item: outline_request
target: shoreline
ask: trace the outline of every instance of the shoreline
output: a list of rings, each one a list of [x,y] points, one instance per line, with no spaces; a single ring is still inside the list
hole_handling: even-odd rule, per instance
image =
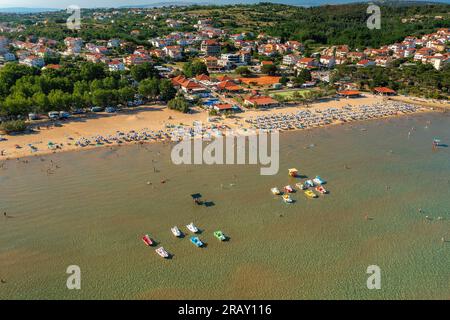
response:
[[[62,122],[60,126],[54,126],[49,129],[41,129],[32,133],[9,136],[5,136],[7,140],[0,142],[0,149],[4,155],[0,155],[0,161],[13,160],[18,160],[31,157],[45,156],[57,153],[87,150],[91,150],[95,148],[114,148],[129,145],[147,145],[158,142],[163,143],[175,142],[169,136],[174,127],[181,126],[188,129],[193,127],[193,122],[198,121],[202,122],[203,127],[217,126],[221,132],[231,129],[240,129],[247,130],[254,127],[245,120],[255,117],[280,115],[298,112],[325,110],[329,108],[335,108],[342,111],[344,107],[350,105],[355,107],[370,106],[382,103],[399,103],[394,100],[386,100],[385,98],[371,95],[367,95],[361,98],[321,102],[311,104],[309,108],[300,105],[261,110],[251,110],[214,122],[208,122],[208,111],[196,109],[193,114],[184,114],[168,109],[164,106],[147,105],[137,110],[130,110],[114,115],[101,115],[91,118],[75,118],[66,122]],[[393,117],[400,117],[408,114],[392,114],[394,115],[383,116],[347,122],[337,121],[321,125],[305,128],[295,128],[287,130],[280,130],[280,133],[312,129],[344,124],[362,122],[366,120],[378,120]],[[109,141],[105,144],[92,143],[88,138],[99,136],[118,135],[118,131],[125,139]],[[148,139],[135,141],[126,139],[130,134],[141,137],[143,131],[145,136],[150,132],[156,134]],[[421,107],[420,109],[409,114],[415,114],[437,111],[426,107]],[[86,140],[90,142],[83,146],[76,144]]]

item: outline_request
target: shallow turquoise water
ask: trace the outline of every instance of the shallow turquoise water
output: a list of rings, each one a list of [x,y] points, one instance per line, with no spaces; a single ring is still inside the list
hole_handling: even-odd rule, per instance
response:
[[[450,144],[450,117],[441,112],[282,134],[280,172],[274,176],[261,176],[257,165],[206,166],[174,166],[170,160],[170,145],[135,146],[60,154],[42,158],[30,158],[28,164],[10,160],[0,172],[0,211],[7,211],[11,218],[0,219],[0,277],[6,281],[0,285],[0,298],[53,298],[76,299],[84,298],[129,299],[185,298],[376,299],[448,299],[450,295],[450,242],[441,242],[442,238],[450,240],[450,147],[432,150],[431,143],[435,136]],[[271,195],[270,188],[297,182],[286,175],[289,167],[297,167],[301,173],[312,177],[318,174],[328,180],[329,195],[310,201],[299,193],[292,195],[298,201],[292,205],[283,204],[280,199]],[[192,220],[204,231],[199,237],[208,244],[205,249],[196,249],[187,239],[174,239],[169,228],[177,224],[181,229]],[[144,233],[148,233],[174,255],[172,260],[163,261],[139,239]],[[73,264],[81,266],[82,290],[72,292],[66,288],[66,267]],[[368,290],[366,268],[374,264],[381,267],[382,290]],[[195,206],[189,195],[199,192],[215,205],[208,207]],[[219,228],[231,237],[229,242],[219,243],[211,233]]]

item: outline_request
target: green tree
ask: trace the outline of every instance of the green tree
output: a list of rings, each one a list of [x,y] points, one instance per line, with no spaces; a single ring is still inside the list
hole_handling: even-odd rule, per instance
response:
[[[251,75],[251,72],[249,68],[245,66],[240,66],[235,69],[235,72],[240,75],[245,76]]]
[[[141,81],[145,79],[151,78],[158,77],[158,73],[151,63],[146,62],[146,63],[141,64],[132,66],[130,70],[131,74],[132,77],[137,81]]]
[[[199,60],[193,60],[195,61],[185,63],[183,67],[183,71],[186,77],[187,77],[191,78],[201,74],[209,74],[205,63]]]
[[[95,79],[101,79],[105,77],[106,73],[104,64],[98,63],[97,63],[86,62],[81,65],[80,72],[82,79],[86,80],[91,81]]]
[[[261,72],[272,76],[276,74],[277,70],[277,67],[273,64],[266,64],[261,67]]]
[[[294,78],[294,81],[295,83],[300,85],[305,83],[306,82],[311,81],[312,77],[311,78],[311,73],[309,70],[305,69],[302,69],[298,72],[297,77]]]
[[[127,102],[133,100],[134,97],[136,92],[135,91],[132,87],[124,87],[118,90],[118,98],[119,102],[125,105]]]
[[[160,95],[160,99],[167,102],[168,101],[172,99],[176,96],[176,90],[172,84],[170,80],[164,79],[160,81],[159,87]]]
[[[72,95],[64,92],[61,90],[53,90],[48,94],[48,99],[50,107],[54,110],[70,110],[72,103]]]
[[[33,105],[36,109],[33,111],[44,113],[50,111],[49,108],[50,103],[48,97],[44,93],[40,92],[39,93],[35,93],[32,98],[33,104]]]
[[[182,96],[178,96],[168,102],[168,108],[171,109],[180,111],[184,113],[188,113],[190,109],[190,105],[188,101]]]
[[[138,92],[142,95],[149,99],[156,99],[160,92],[159,85],[159,79],[153,78],[150,79],[147,79],[140,82],[138,89]]]

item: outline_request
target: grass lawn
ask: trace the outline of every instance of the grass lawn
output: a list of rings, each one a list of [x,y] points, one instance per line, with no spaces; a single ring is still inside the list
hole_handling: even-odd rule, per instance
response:
[[[276,91],[272,91],[270,92],[270,96],[273,96],[278,95],[283,97],[289,99],[293,97],[294,92],[296,92],[300,93],[304,98],[304,94],[307,92],[313,91],[313,89],[299,89],[297,90],[292,90],[288,91],[284,90]]]

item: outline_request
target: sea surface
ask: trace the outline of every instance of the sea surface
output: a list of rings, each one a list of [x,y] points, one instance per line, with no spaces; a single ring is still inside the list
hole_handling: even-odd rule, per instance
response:
[[[260,176],[260,165],[173,165],[170,159],[171,144],[140,145],[70,152],[5,162],[0,173],[0,299],[333,299],[450,299],[450,146],[450,115],[445,113],[427,113],[419,115],[355,123],[297,132],[282,133],[280,139],[280,172],[273,176]],[[330,193],[313,200],[298,192],[292,196],[297,201],[289,206],[270,193],[270,187],[292,184],[300,180],[288,177],[287,170],[295,166],[303,176],[313,177],[319,175],[326,180]],[[176,225],[186,232],[185,225],[193,221],[202,231],[199,236],[207,245],[201,249],[194,247],[187,236],[179,240],[171,234],[170,227]],[[81,290],[68,290],[66,270],[72,264],[81,268]],[[174,255],[165,261],[140,240],[145,233]],[[380,266],[381,274],[381,289],[367,289],[367,268],[372,265]],[[212,234],[219,229],[230,237],[228,242],[219,242]],[[195,205],[190,196],[199,192],[207,205]],[[432,142],[438,136],[444,145],[433,150]]]

